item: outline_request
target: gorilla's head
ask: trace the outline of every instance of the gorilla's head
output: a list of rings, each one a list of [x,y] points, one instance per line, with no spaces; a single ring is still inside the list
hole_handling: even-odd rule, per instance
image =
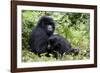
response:
[[[51,35],[53,36],[49,37],[48,42],[48,49],[57,50],[55,49],[61,48],[61,44],[62,44],[60,36],[56,35]],[[62,39],[63,39],[63,38],[62,37]]]
[[[55,23],[52,17],[48,16],[42,16],[38,22],[37,28],[38,27],[39,27],[45,30],[48,35],[50,35],[54,32],[55,28]]]

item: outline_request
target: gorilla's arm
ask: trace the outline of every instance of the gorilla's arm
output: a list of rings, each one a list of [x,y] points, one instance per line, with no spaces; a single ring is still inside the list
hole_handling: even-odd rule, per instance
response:
[[[47,40],[45,40],[49,37],[45,34],[47,33],[43,33],[45,32],[39,28],[36,29],[38,30],[33,30],[31,40],[32,52],[39,53],[45,53],[46,52],[45,48],[46,50],[47,42],[46,44]]]

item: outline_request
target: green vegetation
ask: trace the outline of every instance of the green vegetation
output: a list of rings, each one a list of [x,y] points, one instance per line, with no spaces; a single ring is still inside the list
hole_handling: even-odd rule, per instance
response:
[[[27,10],[23,10],[22,13],[22,61],[27,62],[32,62],[45,61],[49,61],[64,60],[82,60],[89,59],[90,57],[90,51],[89,46],[90,40],[89,40],[90,38],[89,33],[90,33],[89,29],[90,19],[90,15],[87,13],[76,13],[66,12],[68,13],[62,12],[58,12],[42,11],[37,11]],[[52,57],[52,54],[51,57],[46,57],[44,52],[44,54],[42,54],[42,57],[39,57],[33,53],[28,50],[29,46],[28,44],[29,36],[30,32],[31,32],[33,27],[35,27],[38,21],[41,16],[45,16],[43,15],[48,15],[52,16],[52,17],[55,21],[56,22],[56,26],[55,33],[57,33],[65,38],[69,40],[69,42],[71,42],[72,47],[75,48],[80,48],[80,52],[78,56],[77,54],[76,56],[72,54],[73,55],[65,55],[61,58],[56,59]]]

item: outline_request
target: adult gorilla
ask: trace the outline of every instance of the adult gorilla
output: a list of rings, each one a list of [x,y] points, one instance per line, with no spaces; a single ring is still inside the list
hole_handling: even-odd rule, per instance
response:
[[[41,53],[43,53],[47,52],[47,42],[48,38],[52,35],[55,29],[55,24],[53,19],[49,16],[45,16],[41,17],[37,24],[38,25],[34,28],[33,29],[31,35],[30,34],[29,44],[31,52],[35,52],[34,53],[39,55],[39,57]]]

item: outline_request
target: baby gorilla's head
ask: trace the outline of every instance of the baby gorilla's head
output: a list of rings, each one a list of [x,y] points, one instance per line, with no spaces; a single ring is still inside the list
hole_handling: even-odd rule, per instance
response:
[[[60,37],[57,36],[59,35],[52,35],[48,40],[48,49],[56,50],[58,48],[59,49],[61,45],[60,41],[59,43]]]

